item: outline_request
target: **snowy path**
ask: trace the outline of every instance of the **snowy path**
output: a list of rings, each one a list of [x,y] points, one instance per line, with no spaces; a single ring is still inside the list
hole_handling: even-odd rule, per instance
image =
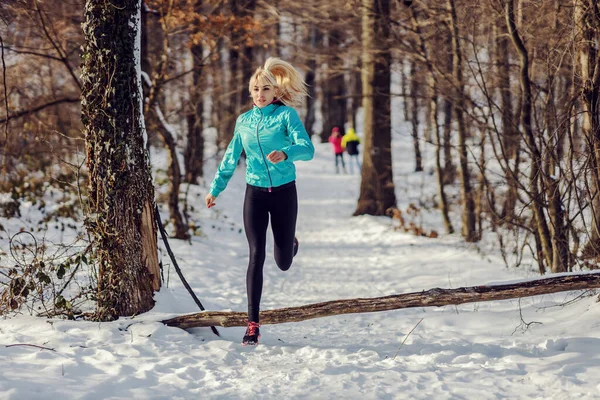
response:
[[[456,307],[407,309],[379,313],[346,315],[263,327],[261,345],[253,349],[239,345],[244,328],[220,328],[221,339],[202,328],[188,332],[154,322],[170,316],[198,311],[171,269],[169,283],[158,295],[156,309],[144,315],[107,324],[48,320],[23,317],[0,322],[0,343],[29,343],[56,349],[52,351],[21,346],[0,348],[0,399],[48,399],[60,396],[69,399],[339,399],[600,399],[600,310],[592,297],[567,307],[542,308],[573,298],[575,294],[560,294],[521,300],[524,321],[541,322],[522,330],[518,300],[463,305]],[[497,258],[483,256],[455,236],[429,240],[394,230],[389,218],[353,217],[359,186],[359,175],[335,175],[327,146],[320,145],[315,161],[299,165],[300,219],[297,226],[301,249],[290,271],[281,273],[272,260],[272,240],[269,236],[262,307],[266,309],[300,305],[343,298],[374,297],[444,287],[457,287],[524,278],[533,272],[507,270]],[[200,211],[207,221],[202,227],[205,236],[193,238],[192,244],[170,241],[187,278],[207,308],[245,311],[245,276],[247,249],[241,223],[241,206],[244,182],[240,169],[213,209]],[[406,173],[407,167],[399,163],[396,177],[399,204],[404,207],[420,189],[412,189],[413,180],[424,180],[426,190],[435,190],[428,177]],[[402,341],[419,320],[423,320],[400,349]],[[205,192],[197,192],[199,208]]]

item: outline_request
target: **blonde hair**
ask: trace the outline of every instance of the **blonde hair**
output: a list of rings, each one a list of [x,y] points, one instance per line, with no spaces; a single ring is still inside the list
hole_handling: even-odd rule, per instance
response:
[[[288,106],[298,106],[302,104],[304,97],[308,95],[307,86],[300,74],[291,64],[275,57],[271,57],[266,60],[264,65],[256,70],[250,79],[249,84],[249,90],[251,93],[254,85],[260,80],[278,89],[277,99]]]

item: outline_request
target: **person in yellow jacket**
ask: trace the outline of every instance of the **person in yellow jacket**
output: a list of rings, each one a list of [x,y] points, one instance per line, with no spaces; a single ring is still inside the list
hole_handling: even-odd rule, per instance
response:
[[[351,175],[353,172],[353,159],[358,167],[358,171],[361,172],[361,165],[359,159],[359,154],[358,145],[360,144],[360,140],[356,134],[355,130],[353,128],[349,128],[345,134],[342,139],[342,147],[346,149],[350,157],[349,166]]]

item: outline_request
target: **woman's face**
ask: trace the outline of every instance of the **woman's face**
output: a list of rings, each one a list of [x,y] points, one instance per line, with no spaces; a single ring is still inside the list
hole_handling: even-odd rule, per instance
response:
[[[263,80],[258,79],[252,88],[252,92],[251,93],[253,101],[260,109],[272,103],[275,97],[275,88]]]

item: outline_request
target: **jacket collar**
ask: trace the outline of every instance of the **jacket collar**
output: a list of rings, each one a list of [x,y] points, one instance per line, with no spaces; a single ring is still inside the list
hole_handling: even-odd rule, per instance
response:
[[[253,113],[259,115],[267,116],[273,113],[280,106],[284,104],[280,101],[276,101],[262,108],[257,107],[259,106],[253,105]]]

